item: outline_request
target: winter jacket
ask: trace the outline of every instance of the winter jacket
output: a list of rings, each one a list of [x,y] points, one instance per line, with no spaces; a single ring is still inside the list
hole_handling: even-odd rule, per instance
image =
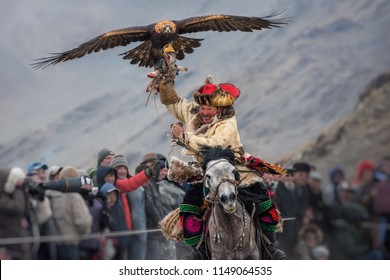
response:
[[[77,193],[65,193],[53,190],[48,190],[44,193],[50,200],[52,209],[54,222],[59,233],[63,235],[72,235],[69,241],[65,241],[64,244],[72,244],[76,245],[79,244],[82,235],[90,233],[92,226],[92,217],[81,195]]]
[[[100,191],[104,199],[105,199],[108,193],[114,191],[117,193],[117,202],[111,207],[106,204],[105,208],[109,213],[112,219],[111,220],[112,223],[111,226],[112,231],[124,231],[128,230],[125,220],[125,216],[122,203],[122,200],[119,189],[114,186],[114,185],[110,183],[106,183],[102,186]],[[119,242],[117,248],[121,251],[126,250],[128,244],[129,238],[128,236],[123,236],[121,237],[115,237]]]

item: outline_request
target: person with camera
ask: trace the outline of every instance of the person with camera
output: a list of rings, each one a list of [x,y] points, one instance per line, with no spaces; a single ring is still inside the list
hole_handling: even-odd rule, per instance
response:
[[[44,192],[49,199],[51,203],[54,224],[59,234],[64,236],[64,241],[57,243],[57,259],[64,260],[76,260],[80,258],[79,244],[82,236],[91,232],[92,222],[92,217],[81,195],[77,192],[63,192],[59,189],[57,190],[53,189],[49,189]],[[64,180],[74,178],[80,179],[81,177],[77,169],[71,166],[66,166],[60,171],[59,178]]]
[[[26,175],[22,169],[18,167],[12,168],[0,168],[0,238],[24,237],[28,235],[28,223],[27,218],[29,215],[30,208],[29,199],[29,194],[25,192],[23,186]],[[30,245],[25,243],[23,244],[0,245],[0,249],[4,255],[0,258],[17,259],[31,259],[32,257]]]

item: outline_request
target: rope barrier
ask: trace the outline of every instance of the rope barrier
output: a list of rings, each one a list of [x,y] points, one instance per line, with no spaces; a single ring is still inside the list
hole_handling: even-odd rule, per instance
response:
[[[53,242],[72,241],[80,238],[78,235],[69,234],[67,235],[56,235],[36,236],[20,237],[4,238],[0,238],[0,245],[20,244],[25,243],[46,243]],[[143,233],[149,233],[160,232],[162,233],[161,229],[153,229],[149,230],[129,231],[118,231],[106,233],[97,233],[82,235],[80,240],[91,239],[99,239],[116,237],[136,235]]]
[[[88,234],[80,236],[71,234],[69,235],[52,235],[34,236],[18,237],[4,238],[0,238],[0,246],[5,245],[17,244],[28,243],[40,243],[61,242],[72,241],[76,239],[84,240],[89,239],[101,239],[117,237],[136,235],[144,233],[156,233],[161,232],[162,234],[162,229],[151,229],[147,230],[117,231],[105,233],[96,233]],[[284,217],[283,221],[295,220],[295,217],[285,218]]]

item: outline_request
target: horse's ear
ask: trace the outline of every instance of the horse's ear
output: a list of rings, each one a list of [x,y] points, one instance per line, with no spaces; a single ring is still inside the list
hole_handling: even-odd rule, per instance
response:
[[[240,174],[238,170],[234,170],[233,172],[235,179],[235,181],[239,181],[240,179]]]

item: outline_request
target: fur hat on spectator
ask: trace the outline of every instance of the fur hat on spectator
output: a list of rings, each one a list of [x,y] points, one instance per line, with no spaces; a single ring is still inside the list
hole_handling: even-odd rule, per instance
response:
[[[59,178],[61,179],[72,178],[79,178],[80,176],[79,172],[78,171],[75,167],[71,166],[67,166],[63,168],[59,174]]]
[[[24,180],[26,176],[25,172],[20,168],[19,167],[15,167],[11,169],[5,168],[0,168],[0,192],[3,191],[6,193],[10,194],[14,193],[15,189],[17,185],[20,180]]]

